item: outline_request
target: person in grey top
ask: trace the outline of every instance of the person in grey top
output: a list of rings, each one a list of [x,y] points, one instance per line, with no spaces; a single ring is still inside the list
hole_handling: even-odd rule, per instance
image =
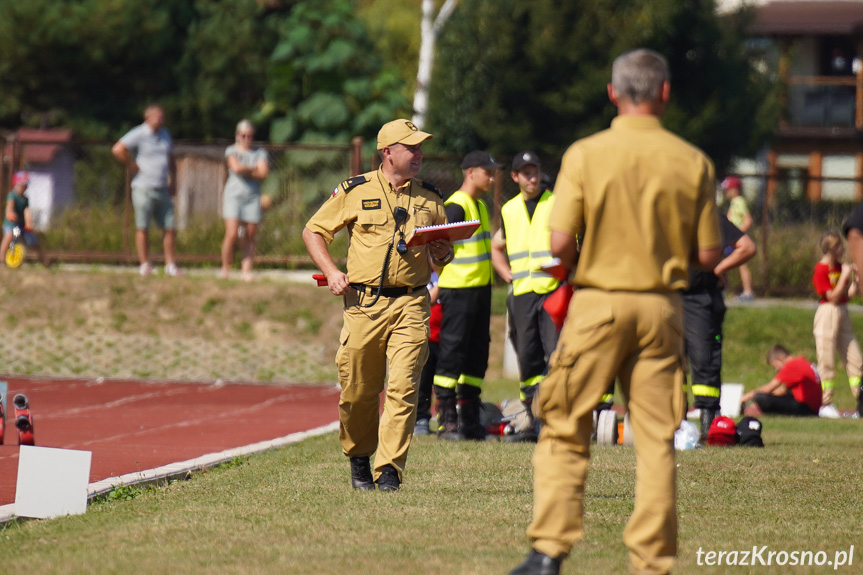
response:
[[[253,148],[254,126],[247,120],[242,120],[237,125],[235,135],[235,143],[227,148],[225,154],[229,175],[225,186],[223,198],[223,215],[226,231],[221,251],[222,265],[219,277],[227,280],[234,257],[234,249],[239,237],[242,251],[241,272],[243,281],[253,281],[252,268],[255,252],[257,228],[262,218],[261,184],[269,172],[268,156],[266,150]],[[244,232],[241,238],[239,232],[241,226]]]
[[[165,262],[165,275],[178,276],[180,272],[176,264],[175,249],[175,231],[173,198],[175,194],[176,170],[173,154],[173,144],[169,132],[164,127],[164,112],[158,104],[151,104],[144,110],[144,123],[132,129],[112,147],[112,154],[135,175],[131,183],[136,225],[135,245],[140,265],[140,275],[150,275],[153,270],[148,254],[148,230],[152,221],[163,230],[163,246]]]

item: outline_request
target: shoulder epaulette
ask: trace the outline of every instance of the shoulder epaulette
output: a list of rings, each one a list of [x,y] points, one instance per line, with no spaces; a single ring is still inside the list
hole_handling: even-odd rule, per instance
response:
[[[364,175],[359,175],[347,179],[342,182],[334,189],[332,194],[333,196],[337,195],[339,191],[349,192],[353,188],[365,183],[370,180]]]
[[[442,193],[434,186],[428,182],[424,181],[418,180],[419,184],[423,187],[433,192],[439,196],[439,197],[443,198]]]

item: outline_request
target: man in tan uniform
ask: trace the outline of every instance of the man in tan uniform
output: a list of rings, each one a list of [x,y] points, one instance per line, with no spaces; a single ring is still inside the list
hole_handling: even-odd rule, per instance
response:
[[[340,442],[351,463],[352,486],[358,490],[399,490],[416,417],[417,385],[427,357],[429,298],[426,287],[432,274],[428,256],[441,268],[454,258],[451,243],[440,239],[423,246],[407,247],[404,239],[415,227],[447,223],[441,194],[432,185],[414,179],[423,161],[422,143],[432,135],[418,130],[410,121],[401,119],[384,124],[378,135],[377,146],[383,163],[378,170],[344,180],[306,225],[302,236],[311,258],[325,275],[331,292],[345,298],[344,323],[336,359],[342,391],[339,404]],[[346,227],[350,236],[346,274],[338,269],[327,247],[336,232]],[[379,416],[379,396],[387,379],[384,413]],[[374,478],[371,471],[369,456],[376,452]]]
[[[609,129],[574,143],[565,154],[555,188],[555,208],[550,219],[552,253],[575,270],[576,291],[549,372],[538,393],[538,406],[543,425],[534,456],[534,518],[527,532],[533,547],[528,559],[510,575],[557,575],[562,560],[583,535],[583,501],[592,426],[592,412],[611,381],[618,377],[628,407],[634,435],[637,462],[634,510],[624,532],[632,574],[668,574],[677,553],[676,482],[673,436],[684,415],[683,316],[680,290],[687,288],[689,263],[712,270],[721,257],[717,210],[713,202],[714,172],[712,163],[701,151],[661,127],[660,120],[671,92],[666,59],[650,50],[635,50],[615,59],[608,92],[619,113]]]

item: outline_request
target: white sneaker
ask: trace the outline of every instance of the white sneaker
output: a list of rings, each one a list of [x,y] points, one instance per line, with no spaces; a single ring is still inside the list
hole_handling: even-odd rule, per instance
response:
[[[139,265],[139,274],[142,276],[148,276],[152,274],[153,270],[152,265],[148,262]]]
[[[826,418],[840,418],[841,416],[838,411],[836,407],[832,404],[828,404],[821,407],[819,411],[819,417]]]
[[[166,276],[175,277],[181,277],[184,273],[174,264],[169,264],[164,267],[164,272]]]

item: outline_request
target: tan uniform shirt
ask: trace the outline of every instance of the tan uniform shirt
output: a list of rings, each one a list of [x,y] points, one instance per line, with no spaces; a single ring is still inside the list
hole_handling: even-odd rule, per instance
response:
[[[406,238],[415,227],[446,223],[444,204],[438,192],[428,185],[413,179],[395,191],[379,169],[347,180],[338,186],[332,195],[306,225],[309,230],[320,234],[329,244],[341,228],[347,227],[350,238],[347,261],[347,274],[351,283],[359,283],[377,287],[389,244],[395,239],[383,287],[421,287],[428,283],[431,272],[427,245],[409,248],[405,255],[398,254],[395,247],[401,236],[395,229],[394,209],[398,206],[405,208],[409,217],[402,229]]]
[[[574,281],[579,286],[614,291],[664,292],[685,289],[688,284],[688,267],[691,255],[699,250],[719,247],[721,243],[716,206],[714,202],[714,168],[710,159],[701,151],[662,127],[657,116],[626,116],[615,117],[610,128],[574,143],[563,156],[561,169],[555,187],[555,208],[550,219],[550,229],[581,238],[581,250]]]

